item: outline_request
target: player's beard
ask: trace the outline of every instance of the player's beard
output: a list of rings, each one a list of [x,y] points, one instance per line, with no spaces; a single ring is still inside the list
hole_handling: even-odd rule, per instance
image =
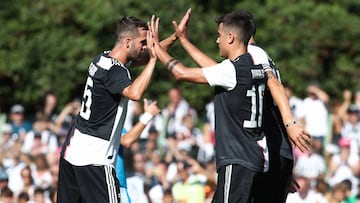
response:
[[[143,50],[142,49],[138,50],[136,50],[135,46],[132,44],[130,48],[128,59],[128,60],[132,61],[135,64],[146,64],[149,60],[149,54],[147,49]]]

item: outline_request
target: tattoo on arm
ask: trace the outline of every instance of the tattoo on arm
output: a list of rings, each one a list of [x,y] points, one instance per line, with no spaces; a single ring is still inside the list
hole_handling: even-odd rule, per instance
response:
[[[267,71],[265,72],[268,80],[273,79],[277,79],[277,78],[273,72],[271,71]]]

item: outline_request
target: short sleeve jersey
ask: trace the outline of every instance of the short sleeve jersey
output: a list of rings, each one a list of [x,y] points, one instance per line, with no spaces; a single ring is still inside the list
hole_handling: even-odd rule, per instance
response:
[[[282,120],[280,112],[274,101],[269,89],[270,88],[266,88],[264,95],[264,118],[263,125],[267,140],[270,150],[277,153],[284,157],[289,159],[293,159],[292,147]],[[264,71],[272,71],[276,77],[280,80],[280,74],[273,61],[263,49],[255,45],[248,45],[248,51],[252,57],[255,64],[262,64],[264,68]]]
[[[262,123],[263,93],[265,86],[265,80],[261,65],[255,66],[250,55],[246,53],[233,60],[226,60],[214,66],[202,69],[205,76],[208,82],[211,86],[215,86],[215,96],[214,100],[215,110],[216,161],[218,169],[223,166],[231,164],[239,164],[251,170],[258,172],[262,172],[267,170],[268,158],[266,143],[262,129]]]
[[[95,57],[89,67],[83,95],[81,111],[75,120],[73,128],[69,132],[68,138],[63,147],[63,155],[65,159],[74,165],[86,165],[90,164],[109,165],[114,165],[118,150],[121,133],[126,115],[128,99],[122,96],[123,90],[132,83],[130,74],[127,68],[120,62],[115,59],[108,56],[108,51]]]

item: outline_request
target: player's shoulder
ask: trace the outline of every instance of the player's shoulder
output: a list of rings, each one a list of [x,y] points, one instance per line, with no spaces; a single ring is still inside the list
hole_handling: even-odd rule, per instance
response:
[[[124,67],[124,65],[122,63],[115,59],[109,56],[109,51],[104,51],[104,52],[95,57],[94,61],[92,62],[97,65],[96,66],[105,70],[109,70],[114,67]]]
[[[248,52],[253,56],[255,55],[258,56],[262,56],[260,55],[268,57],[268,55],[265,50],[258,46],[257,45],[249,44],[247,48],[248,48]]]

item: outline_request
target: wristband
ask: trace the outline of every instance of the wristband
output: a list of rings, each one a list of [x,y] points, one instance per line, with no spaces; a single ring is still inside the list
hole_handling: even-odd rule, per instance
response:
[[[139,121],[144,124],[146,125],[152,120],[153,116],[151,113],[147,112],[146,112],[140,116]]]
[[[172,72],[173,68],[180,62],[176,60],[169,66],[169,71]]]
[[[168,67],[170,64],[172,62],[176,59],[172,58],[170,59],[169,59],[165,65],[166,68],[169,69]]]
[[[291,126],[296,124],[296,121],[294,120],[290,121],[289,123],[285,124],[285,128],[287,128]]]

